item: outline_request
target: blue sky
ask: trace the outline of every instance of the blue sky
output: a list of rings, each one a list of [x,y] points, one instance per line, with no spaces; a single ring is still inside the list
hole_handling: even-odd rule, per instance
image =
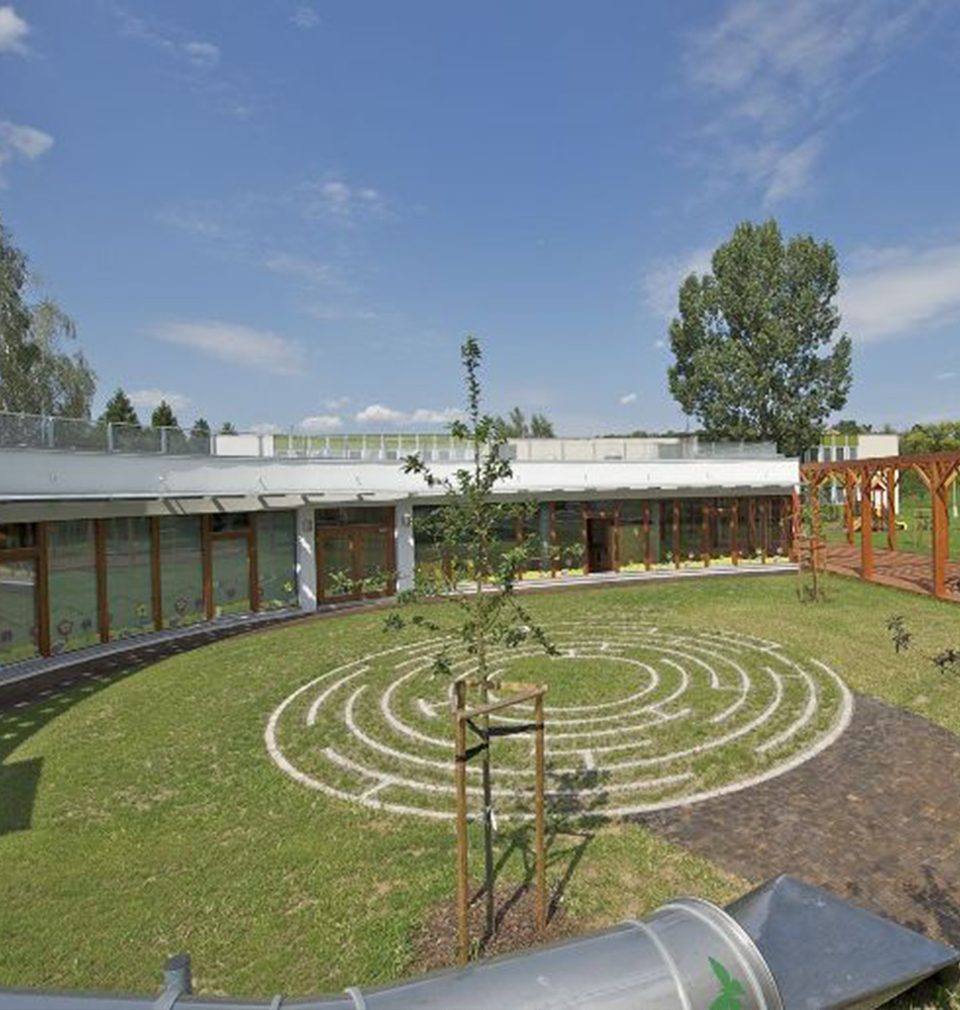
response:
[[[182,419],[329,430],[435,429],[461,400],[457,347],[467,331],[484,343],[488,407],[546,411],[562,434],[584,434],[683,425],[666,388],[666,326],[683,273],[707,265],[710,250],[742,219],[776,216],[787,234],[804,231],[833,242],[842,258],[844,327],[855,340],[855,382],[845,416],[895,425],[960,415],[960,4],[935,0],[821,0],[646,3],[512,0],[506,3],[171,0],[149,4],[127,0],[0,1],[0,216],[30,257],[42,285],[76,318],[82,345],[99,374],[98,406],[120,384],[147,410],[163,394]]]

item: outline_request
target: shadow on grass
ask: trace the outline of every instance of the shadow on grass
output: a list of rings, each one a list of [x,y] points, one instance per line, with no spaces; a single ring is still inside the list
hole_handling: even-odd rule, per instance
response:
[[[565,894],[603,818],[599,813],[607,802],[607,794],[603,786],[607,773],[594,769],[571,772],[556,772],[547,767],[548,791],[545,814],[545,859],[548,882],[547,911],[547,925],[551,924],[557,916]],[[521,879],[507,890],[498,905],[495,920],[495,932],[500,929],[511,910],[535,888],[536,864],[535,827],[531,820],[512,824],[503,832],[506,842],[495,865],[495,882],[513,860],[519,857],[523,868]],[[484,898],[487,889],[482,886],[471,896],[471,905]],[[492,937],[487,933],[480,940],[481,952]],[[495,893],[503,894],[495,885]]]
[[[76,663],[58,671],[41,673],[34,681],[13,686],[0,684],[0,834],[30,830],[44,759],[8,760],[19,747],[50,722],[74,706],[117,682],[162,660],[241,633],[252,633],[261,629],[242,626],[215,628],[198,627],[197,633],[176,640],[161,642],[145,642],[121,654],[96,657],[77,656]]]

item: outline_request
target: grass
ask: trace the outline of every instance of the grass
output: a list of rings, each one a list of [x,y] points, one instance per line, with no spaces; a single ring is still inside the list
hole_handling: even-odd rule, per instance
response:
[[[90,683],[0,715],[0,985],[155,990],[163,957],[184,948],[193,954],[196,986],[207,993],[295,993],[381,983],[404,973],[410,959],[410,937],[429,909],[451,893],[455,836],[449,824],[378,814],[308,790],[283,776],[264,753],[264,721],[280,700],[314,675],[386,646],[381,614],[357,614],[240,637],[170,659],[114,683]],[[960,733],[960,685],[937,671],[926,657],[958,642],[957,613],[950,605],[849,580],[827,579],[828,604],[799,605],[792,577],[712,580],[537,595],[528,602],[540,621],[601,618],[612,611],[692,629],[716,628],[762,635],[829,662],[852,687],[909,709]],[[745,890],[748,883],[632,824],[598,829],[571,877],[562,902],[568,917],[585,928],[645,913],[670,896],[689,892],[723,903]],[[895,657],[883,624],[890,612],[902,613],[916,636],[909,652]],[[520,879],[524,870],[516,853],[503,867],[506,879]],[[569,865],[557,847],[550,875],[556,880]],[[953,997],[933,994],[936,1004]]]

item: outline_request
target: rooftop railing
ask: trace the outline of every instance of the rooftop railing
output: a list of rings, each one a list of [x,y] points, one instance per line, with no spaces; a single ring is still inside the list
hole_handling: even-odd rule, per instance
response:
[[[212,451],[212,435],[195,433],[176,427],[143,427],[135,424],[113,423],[40,415],[0,413],[0,448],[45,449],[128,453],[162,453],[182,455],[210,455]]]
[[[255,458],[280,458],[341,461],[398,462],[413,454],[429,462],[460,462],[472,460],[472,445],[444,433],[312,434],[295,431],[252,431],[207,434],[176,427],[154,427],[40,415],[0,413],[0,449],[20,449]],[[711,459],[773,459],[779,456],[773,443],[739,442],[705,442],[694,436],[660,438],[596,438],[510,439],[505,454],[519,462],[628,462]]]

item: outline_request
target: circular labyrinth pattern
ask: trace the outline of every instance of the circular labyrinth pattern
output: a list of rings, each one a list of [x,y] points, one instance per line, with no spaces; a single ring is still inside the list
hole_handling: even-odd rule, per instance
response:
[[[492,667],[503,680],[546,683],[547,802],[554,814],[615,817],[694,802],[747,787],[787,771],[822,751],[846,729],[852,713],[852,695],[828,666],[767,640],[731,632],[693,632],[627,623],[567,622],[546,629],[560,655],[549,657],[534,646],[496,650]],[[289,695],[270,716],[265,735],[268,752],[284,773],[313,790],[383,811],[437,818],[452,818],[454,804],[450,683],[431,672],[433,659],[444,640],[437,639],[395,646],[324,672]],[[533,735],[507,731],[530,725],[532,707],[516,706],[491,716],[496,815],[501,818],[528,817],[532,808]],[[480,767],[476,760],[468,766],[468,793],[474,810],[480,806]],[[466,677],[475,670],[475,660],[453,650],[453,673]]]

